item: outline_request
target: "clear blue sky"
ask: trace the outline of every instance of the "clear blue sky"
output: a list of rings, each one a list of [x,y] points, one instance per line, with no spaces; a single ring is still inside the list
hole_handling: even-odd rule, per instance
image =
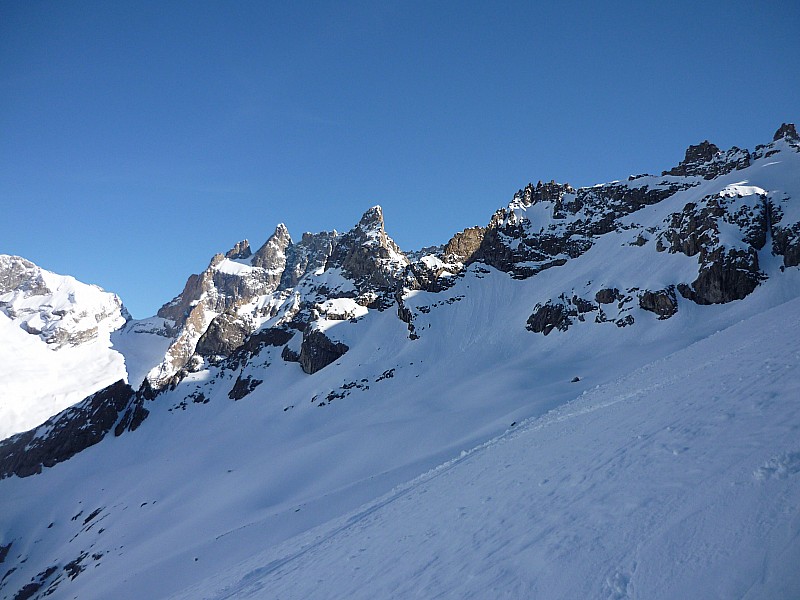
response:
[[[259,246],[281,221],[297,239],[305,231],[350,228],[369,205],[383,205],[389,232],[404,250],[443,242],[463,227],[487,223],[491,213],[529,181],[553,179],[586,185],[669,168],[681,159],[687,145],[707,138],[721,147],[766,144],[782,121],[800,121],[800,4],[796,2],[378,2],[147,2],[0,0],[0,252],[23,255],[44,267],[118,292],[135,317],[146,317],[180,291],[189,274],[204,269],[212,255],[245,238]]]

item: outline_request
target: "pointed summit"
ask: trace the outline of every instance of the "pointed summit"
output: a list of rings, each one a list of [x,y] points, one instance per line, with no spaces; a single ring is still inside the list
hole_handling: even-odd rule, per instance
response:
[[[253,256],[251,263],[254,267],[259,267],[282,272],[285,266],[286,258],[286,250],[291,243],[291,238],[288,230],[284,223],[279,223],[274,232],[264,244]]]
[[[384,219],[381,205],[375,205],[367,210],[362,216],[360,221],[358,227],[365,230],[378,228],[383,231],[384,229]]]
[[[783,139],[793,142],[800,142],[800,138],[793,123],[783,123],[779,129],[774,133],[773,141],[777,141]]]
[[[232,260],[239,259],[244,259],[248,258],[253,254],[250,248],[249,241],[246,239],[239,242],[230,250],[225,254],[225,257]]]
[[[394,242],[385,232],[382,208],[376,205],[367,210],[353,229],[344,234],[328,260],[327,267],[341,267],[347,276],[355,281],[359,287],[366,289],[389,288],[393,289],[400,274],[408,261]]]

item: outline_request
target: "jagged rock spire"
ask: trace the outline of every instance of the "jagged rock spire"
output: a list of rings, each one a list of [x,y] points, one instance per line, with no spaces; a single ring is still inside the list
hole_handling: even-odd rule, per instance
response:
[[[785,139],[788,141],[796,142],[800,142],[800,138],[793,123],[783,123],[779,129],[774,133],[773,141],[777,141],[781,139]]]
[[[341,267],[347,276],[356,281],[357,285],[366,289],[373,288],[394,288],[404,267],[408,264],[408,260],[391,238],[385,232],[383,213],[381,206],[373,206],[364,213],[359,222],[353,229],[343,235],[327,262],[327,267]]]
[[[225,254],[225,257],[231,259],[244,259],[249,258],[252,254],[251,247],[250,249],[249,241],[246,239],[239,242],[230,250]]]
[[[264,244],[253,256],[251,263],[254,267],[258,267],[273,270],[278,270],[282,273],[285,266],[286,256],[285,258],[286,250],[291,243],[291,238],[288,230],[284,223],[279,223],[274,232]]]

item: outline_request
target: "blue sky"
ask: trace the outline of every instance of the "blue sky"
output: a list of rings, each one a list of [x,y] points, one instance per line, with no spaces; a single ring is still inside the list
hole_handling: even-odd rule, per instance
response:
[[[482,224],[526,182],[551,179],[586,185],[669,168],[682,159],[686,145],[708,139],[723,148],[767,143],[782,121],[800,121],[800,83],[796,65],[800,55],[800,2],[509,2],[38,2],[0,1],[0,252],[21,255],[44,267],[117,292],[136,317],[146,317],[179,292],[189,274],[203,270],[212,256],[244,238],[259,246],[281,221],[297,239],[305,231],[349,229],[370,205],[383,205],[389,234],[406,250],[443,242],[463,227]]]

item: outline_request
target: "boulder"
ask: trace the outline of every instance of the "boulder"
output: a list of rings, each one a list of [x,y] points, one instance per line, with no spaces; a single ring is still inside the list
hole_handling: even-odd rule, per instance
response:
[[[329,338],[321,331],[316,329],[304,331],[299,360],[302,368],[307,374],[312,374],[322,369],[335,361],[343,355],[349,350],[348,346],[340,342],[333,341]]]
[[[639,297],[639,306],[643,309],[655,313],[660,320],[668,319],[676,313],[678,309],[677,299],[674,286],[670,286],[664,289],[655,291],[644,290]]]

